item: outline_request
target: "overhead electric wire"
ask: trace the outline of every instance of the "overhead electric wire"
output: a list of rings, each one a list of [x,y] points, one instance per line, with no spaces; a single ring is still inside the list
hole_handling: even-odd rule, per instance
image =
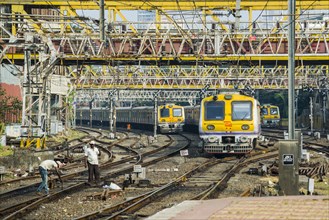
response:
[[[65,16],[62,12],[49,1],[46,0],[45,2],[58,12],[60,14],[63,16]],[[93,29],[95,29],[83,19],[81,20],[88,26]],[[81,25],[77,22],[73,21],[71,22],[74,23],[79,26]],[[70,8],[73,9],[73,7],[68,3]]]
[[[187,28],[190,32],[191,29],[189,27],[189,25],[188,25],[184,16],[182,13],[182,12],[181,8],[179,4],[179,0],[176,0],[176,3],[180,13],[181,18],[185,23],[187,27]]]

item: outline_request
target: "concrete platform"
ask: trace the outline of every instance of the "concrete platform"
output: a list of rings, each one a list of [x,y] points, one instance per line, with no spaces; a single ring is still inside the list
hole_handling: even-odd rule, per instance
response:
[[[206,219],[213,220],[221,219],[225,220],[232,219],[248,219],[252,220],[263,219],[279,219],[312,220],[314,219],[329,220],[329,196],[279,196],[277,197],[255,197],[227,198],[202,201],[185,201],[173,207],[163,210],[146,219],[149,220],[201,220]]]

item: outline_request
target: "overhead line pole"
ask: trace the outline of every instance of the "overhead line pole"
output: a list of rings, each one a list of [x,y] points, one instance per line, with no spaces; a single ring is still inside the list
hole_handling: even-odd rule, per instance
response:
[[[288,11],[289,17],[288,38],[288,110],[288,136],[291,141],[295,138],[295,108],[294,104],[295,98],[295,71],[294,73],[295,67],[295,16],[296,0],[288,0]]]
[[[104,8],[104,0],[100,0],[100,39],[103,43],[105,40],[105,18],[104,13],[105,15]]]

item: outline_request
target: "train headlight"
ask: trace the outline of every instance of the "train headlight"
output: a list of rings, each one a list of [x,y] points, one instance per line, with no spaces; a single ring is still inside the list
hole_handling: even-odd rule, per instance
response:
[[[217,141],[219,139],[217,137],[213,136],[209,137],[208,138],[208,142],[213,143]]]
[[[207,128],[209,130],[214,130],[215,128],[215,126],[213,125],[208,125]]]
[[[227,95],[224,96],[224,99],[227,100],[231,100],[232,99],[232,95],[227,94]]]
[[[162,119],[161,122],[166,122],[166,120],[164,119]]]
[[[245,143],[249,140],[248,139],[246,136],[241,136],[240,138],[240,142]]]
[[[249,129],[249,125],[245,124],[241,126],[242,130],[248,130]]]

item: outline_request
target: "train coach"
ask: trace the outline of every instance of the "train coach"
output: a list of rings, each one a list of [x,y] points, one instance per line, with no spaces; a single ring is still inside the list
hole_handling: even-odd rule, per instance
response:
[[[150,106],[144,106],[142,107],[122,107],[116,108],[116,122],[118,126],[126,126],[129,124],[133,127],[131,128],[147,129],[151,130],[153,128],[155,121],[155,114],[154,107]],[[158,106],[157,115],[157,128],[160,133],[177,133],[183,131],[183,127],[185,122],[185,118],[184,107],[178,105],[172,104],[167,104]],[[86,108],[77,110],[76,119],[77,124],[90,126],[92,122],[92,126],[96,126],[105,127],[109,126],[109,110],[97,108],[91,110]],[[90,115],[93,119],[91,121]]]
[[[203,99],[199,108],[199,134],[202,141],[202,148],[206,153],[219,154],[225,153],[232,154],[244,154],[249,152],[256,146],[258,137],[259,137],[261,131],[260,104],[255,98],[237,93],[225,93],[212,96],[210,96]]]
[[[178,105],[172,104],[167,104],[158,106],[157,115],[157,126],[160,133],[175,133],[182,132],[185,121],[184,107]],[[136,128],[147,128],[152,129],[154,125],[155,121],[155,114],[154,107],[150,106],[143,106],[145,107],[123,108],[117,108],[117,123],[120,125],[130,124]]]
[[[278,127],[280,123],[281,118],[280,115],[280,111],[278,106],[267,104],[265,104],[261,106],[261,123],[263,127]]]

